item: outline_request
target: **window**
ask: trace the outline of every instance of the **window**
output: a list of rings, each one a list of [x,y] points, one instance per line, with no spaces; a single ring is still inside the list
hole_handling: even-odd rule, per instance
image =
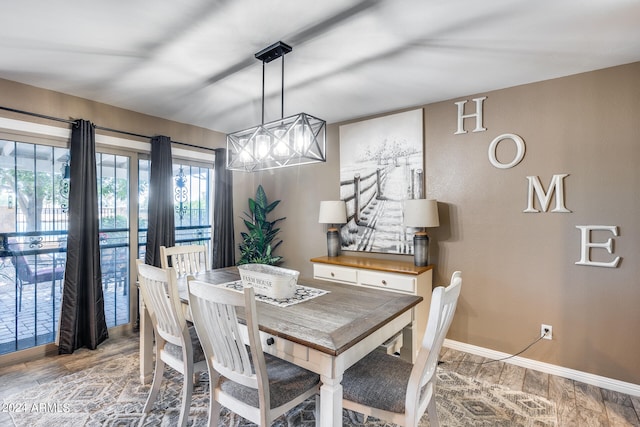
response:
[[[52,137],[25,137],[26,142],[0,138],[0,355],[53,342],[57,335],[66,254],[70,162],[66,139],[57,128],[20,122],[22,127],[34,128],[36,133]],[[107,324],[109,328],[130,323],[131,304],[137,304],[136,291],[132,296],[130,279],[135,271],[135,265],[131,265],[130,242],[138,242],[138,254],[143,258],[146,239],[149,160],[144,158],[148,144],[111,137],[102,141],[100,135],[95,135],[98,143],[96,155],[102,278]],[[177,148],[180,158],[174,159],[176,244],[203,244],[210,247],[211,237],[213,155]],[[131,213],[138,205],[138,227],[131,228]],[[137,186],[138,193],[130,191]]]
[[[211,206],[213,183],[213,170],[205,166],[188,162],[184,160],[174,159],[173,164],[174,188],[174,200],[176,235],[176,244],[202,244],[208,247],[207,253],[210,257],[211,227],[211,221],[212,215]],[[139,164],[139,176],[138,183],[139,195],[138,204],[139,210],[138,214],[139,258],[144,259],[145,253],[146,235],[148,223],[148,196],[150,163],[149,159],[140,159]]]
[[[129,205],[129,157],[103,153],[96,153],[96,165],[98,192],[98,204],[100,213],[99,224],[100,258],[101,262],[102,280],[106,322],[108,327],[129,323],[129,279],[130,275],[129,256]]]
[[[2,197],[0,235],[3,245],[0,263],[0,354],[53,342],[56,338],[62,297],[68,223],[69,169],[69,149],[38,144],[1,140],[0,183]],[[129,196],[128,192],[129,157],[97,152],[97,183],[99,199],[102,280],[107,327],[129,323]]]
[[[68,187],[65,193],[65,168],[68,158],[68,150],[64,148],[5,140],[0,140],[0,241],[2,245],[0,252],[0,354],[31,347],[53,341],[57,330],[64,270],[66,246]]]

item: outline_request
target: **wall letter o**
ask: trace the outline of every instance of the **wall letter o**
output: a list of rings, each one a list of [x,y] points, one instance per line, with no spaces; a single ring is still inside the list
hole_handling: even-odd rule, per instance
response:
[[[524,158],[525,152],[525,143],[523,139],[517,135],[513,134],[502,134],[494,139],[491,143],[488,150],[488,154],[489,160],[494,167],[501,169],[506,169],[511,168],[515,166]],[[514,141],[517,149],[515,158],[509,163],[501,163],[497,160],[496,155],[496,150],[499,143],[505,139],[510,139]]]

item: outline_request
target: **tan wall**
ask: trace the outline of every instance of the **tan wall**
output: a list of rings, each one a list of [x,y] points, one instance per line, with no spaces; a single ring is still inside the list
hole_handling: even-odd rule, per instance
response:
[[[487,97],[484,107],[485,132],[456,135],[456,101],[471,100],[472,96],[425,106],[425,170],[427,196],[440,200],[441,226],[432,231],[432,260],[436,265],[434,283],[444,284],[455,269],[464,271],[462,298],[448,338],[507,353],[518,352],[538,336],[541,323],[553,325],[553,340],[537,343],[524,357],[640,385],[640,332],[640,223],[640,167],[640,62],[629,65],[481,94]],[[328,163],[253,174],[236,173],[236,211],[239,215],[260,182],[271,200],[283,199],[276,214],[288,217],[282,225],[284,243],[280,252],[286,259],[285,265],[299,269],[306,277],[312,274],[309,258],[326,254],[325,227],[317,223],[318,201],[338,198],[339,149],[338,125],[328,126]],[[614,255],[623,257],[617,269],[575,265],[580,258],[580,233],[575,225],[616,225],[620,235],[614,238]],[[565,180],[565,203],[571,213],[522,213],[527,206],[527,175],[538,176],[546,189],[553,174],[570,174]],[[522,162],[509,170],[497,169],[489,163],[487,152],[491,140],[504,133],[515,133],[525,140],[526,154]],[[497,158],[506,164],[513,156],[513,143],[500,143]],[[593,249],[592,259],[606,261],[614,258],[601,249]],[[594,232],[594,242],[615,236]],[[465,128],[472,131],[475,123],[467,121]],[[245,228],[237,222],[236,234]],[[473,112],[473,105],[467,105],[467,113]]]
[[[212,148],[225,147],[225,135],[219,132],[163,119],[60,93],[46,90],[6,80],[0,79],[0,92],[3,96],[0,100],[0,106],[70,120],[80,119],[89,120],[98,126],[149,136],[160,135],[169,136],[174,141]],[[0,116],[14,119],[60,127],[68,128],[68,124],[0,110]],[[129,138],[116,132],[110,135],[122,138]],[[215,129],[215,123],[210,127]],[[101,131],[97,131],[104,134],[108,133]]]
[[[430,105],[425,108],[426,174],[428,196],[443,201],[444,224],[432,233],[438,244],[436,279],[441,284],[454,269],[463,269],[464,281],[462,299],[450,333],[452,339],[510,353],[520,350],[539,333],[541,323],[553,325],[553,340],[541,342],[526,353],[526,357],[640,385],[639,353],[640,301],[640,223],[639,170],[640,144],[640,63],[630,65],[487,93],[484,111],[486,132],[456,135],[456,108],[453,102],[473,97]],[[527,176],[538,176],[546,189],[554,174],[570,174],[565,180],[565,203],[571,213],[522,213],[527,206]],[[622,257],[618,269],[576,265],[580,257],[580,233],[576,225],[616,225],[620,237],[607,233],[593,233],[594,242],[614,238],[614,255],[608,255],[604,249],[593,249],[591,259],[605,261]],[[526,142],[526,155],[519,165],[507,170],[496,169],[489,163],[487,151],[492,138],[504,133],[516,133]],[[467,123],[466,129],[473,129],[473,123]],[[513,143],[503,142],[508,149]]]

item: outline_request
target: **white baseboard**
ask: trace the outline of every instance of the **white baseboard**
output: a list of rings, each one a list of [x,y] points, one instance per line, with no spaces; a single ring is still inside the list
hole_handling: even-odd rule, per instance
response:
[[[602,388],[640,397],[640,385],[626,382],[551,364],[521,357],[515,356],[504,361],[508,363],[518,366],[582,382]],[[477,346],[448,339],[445,339],[444,346],[453,349],[491,359],[501,359],[510,356],[509,354]]]

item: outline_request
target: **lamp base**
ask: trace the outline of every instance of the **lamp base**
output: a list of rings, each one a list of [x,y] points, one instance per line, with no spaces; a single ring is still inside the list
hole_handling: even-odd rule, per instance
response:
[[[341,250],[340,235],[337,228],[330,228],[327,232],[327,252],[329,257],[336,257],[341,254]]]
[[[417,266],[428,266],[428,254],[429,238],[425,232],[418,232],[414,234],[413,242],[414,246],[414,264]]]

